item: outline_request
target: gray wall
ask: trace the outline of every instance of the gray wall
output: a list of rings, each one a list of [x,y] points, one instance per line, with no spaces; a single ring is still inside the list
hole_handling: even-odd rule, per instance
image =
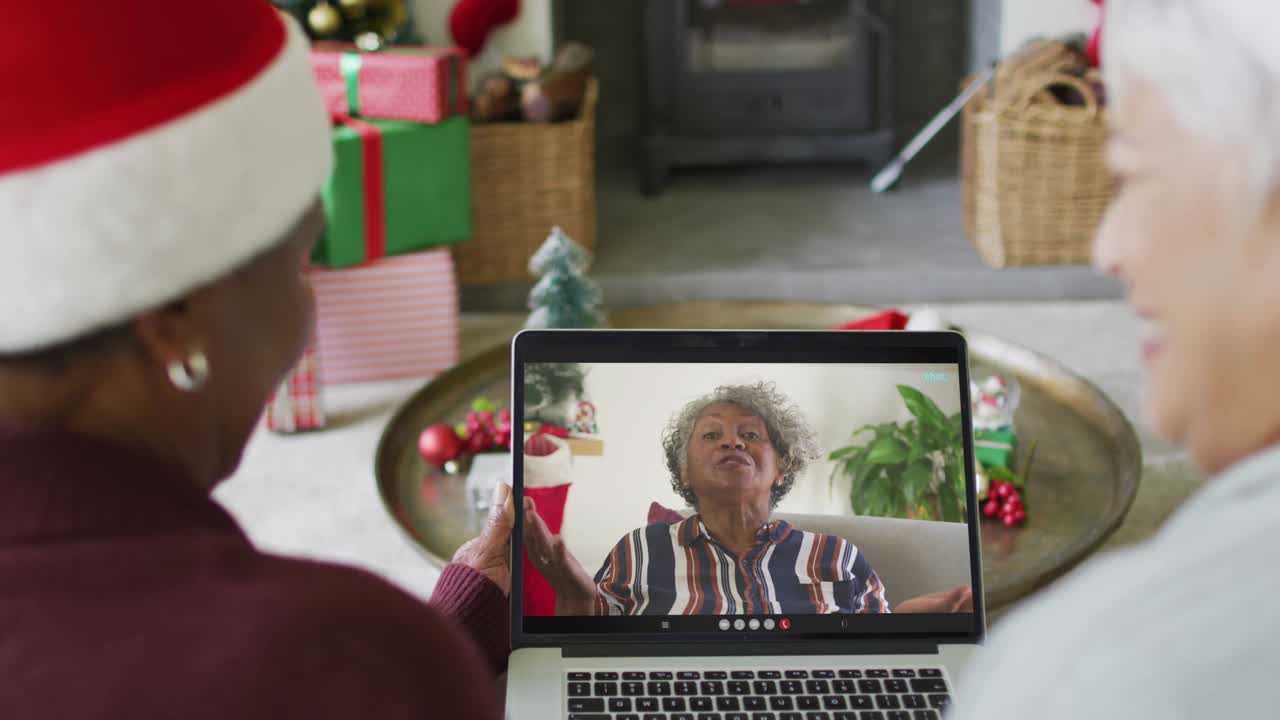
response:
[[[969,55],[969,66],[971,73],[998,60],[1001,43],[1002,12],[1003,0],[970,0]]]
[[[1000,0],[886,0],[885,5],[895,32],[895,116],[900,146],[957,93],[964,73],[970,66],[970,43],[984,56],[998,46]],[[643,82],[641,0],[556,0],[554,10],[557,41],[578,40],[592,46],[597,52],[597,75],[600,81],[600,103],[598,111],[599,153],[602,171],[627,171],[632,165],[641,109]],[[925,153],[936,157],[954,156],[958,135],[953,124]],[[650,2],[670,2],[676,0],[646,0]],[[971,16],[981,21],[971,24]]]

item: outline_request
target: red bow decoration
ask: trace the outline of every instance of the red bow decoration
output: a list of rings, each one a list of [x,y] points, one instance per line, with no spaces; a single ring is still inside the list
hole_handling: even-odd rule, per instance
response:
[[[361,137],[366,259],[370,261],[386,256],[386,227],[384,154],[381,129],[370,123],[347,116],[333,115],[333,121],[349,127],[357,132]]]

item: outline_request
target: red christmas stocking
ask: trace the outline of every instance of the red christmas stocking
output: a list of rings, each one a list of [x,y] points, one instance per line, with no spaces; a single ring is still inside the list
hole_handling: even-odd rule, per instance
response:
[[[533,566],[528,556],[528,550],[526,546],[522,559],[523,585],[523,610],[525,615],[546,616],[555,615],[555,593],[549,583]],[[562,529],[564,512],[570,485],[564,484],[547,488],[526,488],[524,494],[534,500],[538,513],[546,524],[551,533],[558,535]]]
[[[534,501],[536,510],[553,535],[558,535],[562,530],[567,497],[571,482],[571,454],[566,441],[546,435],[535,435],[525,444],[523,493]],[[523,594],[522,607],[525,615],[551,616],[555,614],[555,593],[546,579],[534,567],[528,557],[528,551],[525,547],[522,559]]]
[[[518,16],[520,9],[520,0],[457,0],[449,19],[450,32],[456,45],[464,50],[469,57],[475,57],[484,47],[490,34],[494,29],[510,22]]]

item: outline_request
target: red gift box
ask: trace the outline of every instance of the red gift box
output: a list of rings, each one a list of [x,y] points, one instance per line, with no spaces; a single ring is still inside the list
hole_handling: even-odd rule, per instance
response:
[[[318,361],[326,383],[347,383],[435,375],[459,362],[459,298],[453,263],[447,248],[382,259],[353,268],[334,270],[312,267],[308,273],[316,298],[317,331],[315,340]]]
[[[313,72],[330,113],[336,116],[361,117],[370,119],[399,120],[435,124],[456,115],[467,115],[466,61],[461,49],[399,46],[375,53],[358,52],[353,46],[333,43],[319,43],[313,46],[311,57]]]
[[[270,430],[282,433],[291,433],[324,428],[325,420],[320,397],[320,381],[314,346],[308,346],[295,368],[289,373],[268,402],[266,414],[266,426]]]

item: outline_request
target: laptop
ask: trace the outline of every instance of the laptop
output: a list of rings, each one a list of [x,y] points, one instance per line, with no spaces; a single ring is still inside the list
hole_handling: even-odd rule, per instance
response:
[[[982,640],[985,628],[966,345],[961,334],[947,332],[530,330],[513,339],[511,409],[524,438],[513,443],[513,490],[519,509],[529,497],[534,510],[517,513],[513,543],[512,646],[506,689],[508,716],[515,720],[924,720],[940,718],[953,697],[953,681]]]

